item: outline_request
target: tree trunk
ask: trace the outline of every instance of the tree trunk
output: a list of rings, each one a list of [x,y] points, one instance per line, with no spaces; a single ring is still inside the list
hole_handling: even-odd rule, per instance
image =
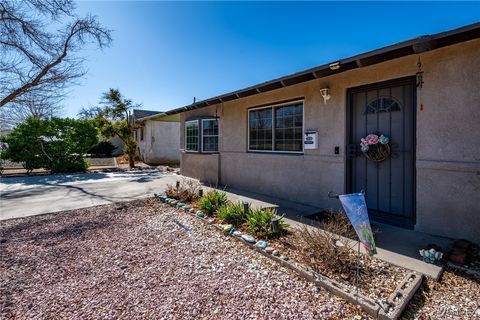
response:
[[[135,166],[135,156],[133,155],[128,155],[129,165],[130,168],[134,168]]]

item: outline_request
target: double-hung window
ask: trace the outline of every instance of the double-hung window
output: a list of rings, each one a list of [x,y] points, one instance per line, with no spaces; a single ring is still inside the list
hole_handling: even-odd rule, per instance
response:
[[[218,152],[218,144],[219,134],[218,119],[202,119],[202,152]]]
[[[186,121],[185,124],[185,150],[191,152],[198,152],[200,151],[199,146],[199,122],[198,120],[195,120],[191,121]]]
[[[300,102],[285,105],[271,106],[249,110],[249,151],[255,151],[301,152],[303,152],[303,104]]]
[[[185,151],[190,152],[196,152],[213,153],[218,152],[219,136],[219,119],[202,119],[200,120],[193,120],[185,122]]]

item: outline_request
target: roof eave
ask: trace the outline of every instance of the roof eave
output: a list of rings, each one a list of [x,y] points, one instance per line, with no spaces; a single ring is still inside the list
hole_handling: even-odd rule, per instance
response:
[[[431,35],[426,35],[360,54],[305,70],[238,90],[196,102],[196,103],[164,112],[166,115],[170,115],[187,111],[201,108],[220,103],[234,100],[296,84],[344,72],[350,70],[368,66],[409,55],[422,53],[443,47],[479,38],[480,38],[480,23],[476,23],[452,30]],[[330,66],[336,63],[340,63],[340,68],[336,70],[332,70]]]

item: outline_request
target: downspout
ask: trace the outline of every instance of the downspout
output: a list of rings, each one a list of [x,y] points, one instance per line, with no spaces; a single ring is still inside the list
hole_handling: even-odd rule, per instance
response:
[[[217,187],[220,186],[221,182],[221,135],[220,124],[218,129],[219,133],[218,144],[217,165],[217,181],[216,183]],[[218,104],[215,108],[215,117],[218,121]],[[222,114],[223,112],[223,100],[222,102]]]

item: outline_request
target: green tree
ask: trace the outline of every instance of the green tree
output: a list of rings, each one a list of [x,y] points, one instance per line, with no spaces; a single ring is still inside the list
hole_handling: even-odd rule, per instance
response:
[[[133,103],[132,100],[124,98],[121,94],[118,89],[110,89],[109,91],[104,93],[102,96],[101,102],[102,108],[96,107],[92,108],[89,110],[82,110],[80,115],[87,118],[91,118],[95,115],[95,120],[97,121],[100,132],[104,138],[109,139],[116,136],[124,142],[124,152],[128,157],[129,161],[129,165],[132,169],[135,165],[135,159],[137,152],[137,144],[133,136],[133,133],[136,128],[130,116],[130,110],[139,105]]]
[[[1,138],[1,142],[5,143],[7,147],[2,150],[0,155],[2,159],[7,159],[16,162],[21,162],[29,174],[33,169],[42,168],[48,169],[52,172],[68,172],[83,171],[89,166],[84,157],[87,150],[98,143],[98,131],[94,122],[89,120],[81,120],[65,118],[53,118],[49,120],[42,120],[33,118],[29,118],[25,123],[16,127],[12,133]]]

